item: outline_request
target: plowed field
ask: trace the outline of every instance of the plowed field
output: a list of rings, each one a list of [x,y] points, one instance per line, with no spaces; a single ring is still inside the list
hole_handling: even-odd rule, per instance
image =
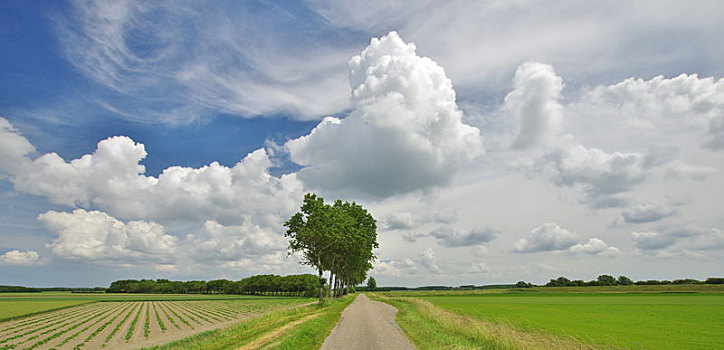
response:
[[[161,344],[203,331],[221,327],[249,317],[301,302],[300,300],[214,300],[98,302],[0,323],[0,349],[129,349]]]

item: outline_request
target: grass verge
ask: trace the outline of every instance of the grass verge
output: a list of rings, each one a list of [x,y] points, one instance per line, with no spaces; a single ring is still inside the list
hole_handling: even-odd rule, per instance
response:
[[[505,323],[493,323],[454,313],[440,308],[429,302],[417,298],[403,297],[390,297],[377,294],[369,293],[370,298],[390,304],[399,310],[395,320],[418,349],[552,349],[593,349],[594,346],[577,342],[572,339],[565,339],[542,333],[520,331],[515,326]]]
[[[241,348],[254,342],[254,347],[263,347],[271,349],[318,349],[339,319],[344,308],[352,302],[354,295],[349,295],[321,306],[313,305],[291,308],[275,311],[247,319],[230,327],[205,332],[166,344],[149,348],[155,350],[196,349],[214,350],[219,349],[234,349]]]

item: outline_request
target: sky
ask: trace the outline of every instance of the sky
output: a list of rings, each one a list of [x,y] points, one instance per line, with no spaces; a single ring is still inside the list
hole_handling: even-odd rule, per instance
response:
[[[81,1],[8,1],[0,4],[0,284],[36,286],[106,286],[112,281],[125,278],[238,279],[256,274],[314,273],[286,251],[283,223],[299,209],[305,193],[360,203],[377,219],[379,248],[371,275],[383,286],[480,285],[525,281],[540,284],[559,276],[590,281],[600,274],[625,275],[635,280],[722,277],[724,273],[724,45],[723,3],[716,1],[581,2],[577,1],[217,1],[213,2]]]

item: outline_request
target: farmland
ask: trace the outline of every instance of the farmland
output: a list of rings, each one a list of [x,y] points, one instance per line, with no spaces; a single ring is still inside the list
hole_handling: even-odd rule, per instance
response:
[[[245,319],[295,305],[309,302],[309,299],[301,298],[225,297],[208,296],[120,295],[116,296],[102,295],[51,295],[47,296],[37,295],[38,299],[57,299],[57,301],[75,302],[84,304],[7,321],[0,324],[0,349],[84,349],[109,348],[113,349],[136,348],[161,344],[202,332],[231,325]],[[15,300],[8,298],[3,301],[6,305],[24,305],[27,300]],[[32,295],[24,298],[33,299]]]
[[[473,347],[524,347],[537,348],[544,344],[555,344],[559,348],[601,347],[606,348],[666,348],[707,349],[724,347],[724,340],[720,335],[724,333],[724,293],[661,293],[641,292],[615,293],[587,292],[576,289],[576,293],[554,292],[529,292],[501,291],[494,293],[445,293],[383,293],[377,297],[399,308],[398,323],[421,349],[444,347],[452,344]]]

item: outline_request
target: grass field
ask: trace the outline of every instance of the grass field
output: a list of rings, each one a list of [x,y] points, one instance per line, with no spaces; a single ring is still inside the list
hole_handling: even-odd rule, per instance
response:
[[[30,315],[64,308],[91,302],[86,300],[65,300],[51,299],[49,300],[40,298],[36,300],[29,300],[26,298],[20,298],[16,299],[8,298],[6,299],[0,299],[0,322],[3,321],[13,319],[22,316]]]
[[[620,348],[643,349],[675,348],[680,349],[705,349],[724,348],[724,293],[681,293],[687,287],[676,287],[678,292],[667,291],[653,293],[647,288],[623,290],[612,288],[586,293],[586,289],[563,289],[557,292],[546,292],[546,288],[532,291],[507,290],[494,292],[397,292],[381,293],[377,298],[396,306],[400,310],[397,321],[421,350],[455,346],[478,348],[546,348],[554,344],[558,348]],[[713,290],[721,291],[720,287]]]
[[[496,322],[507,322],[527,331],[544,331],[559,336],[571,336],[582,342],[615,346],[626,348],[638,348],[653,349],[657,348],[700,349],[724,348],[724,294],[618,294],[614,295],[588,294],[567,294],[547,293],[533,296],[512,294],[494,294],[483,296],[435,296],[422,298],[437,306],[456,313]]]
[[[35,293],[31,295],[10,296],[0,295],[0,304],[15,309],[17,313],[27,312],[31,315],[0,323],[0,349],[64,349],[99,348],[124,349],[163,344],[195,334],[226,327],[250,319],[310,302],[309,298],[239,296],[179,295],[85,295],[56,293],[47,295]],[[58,310],[41,313],[31,310],[29,303],[37,303],[40,310],[47,302],[53,308],[64,302],[72,306]],[[82,304],[76,306],[71,303]]]

